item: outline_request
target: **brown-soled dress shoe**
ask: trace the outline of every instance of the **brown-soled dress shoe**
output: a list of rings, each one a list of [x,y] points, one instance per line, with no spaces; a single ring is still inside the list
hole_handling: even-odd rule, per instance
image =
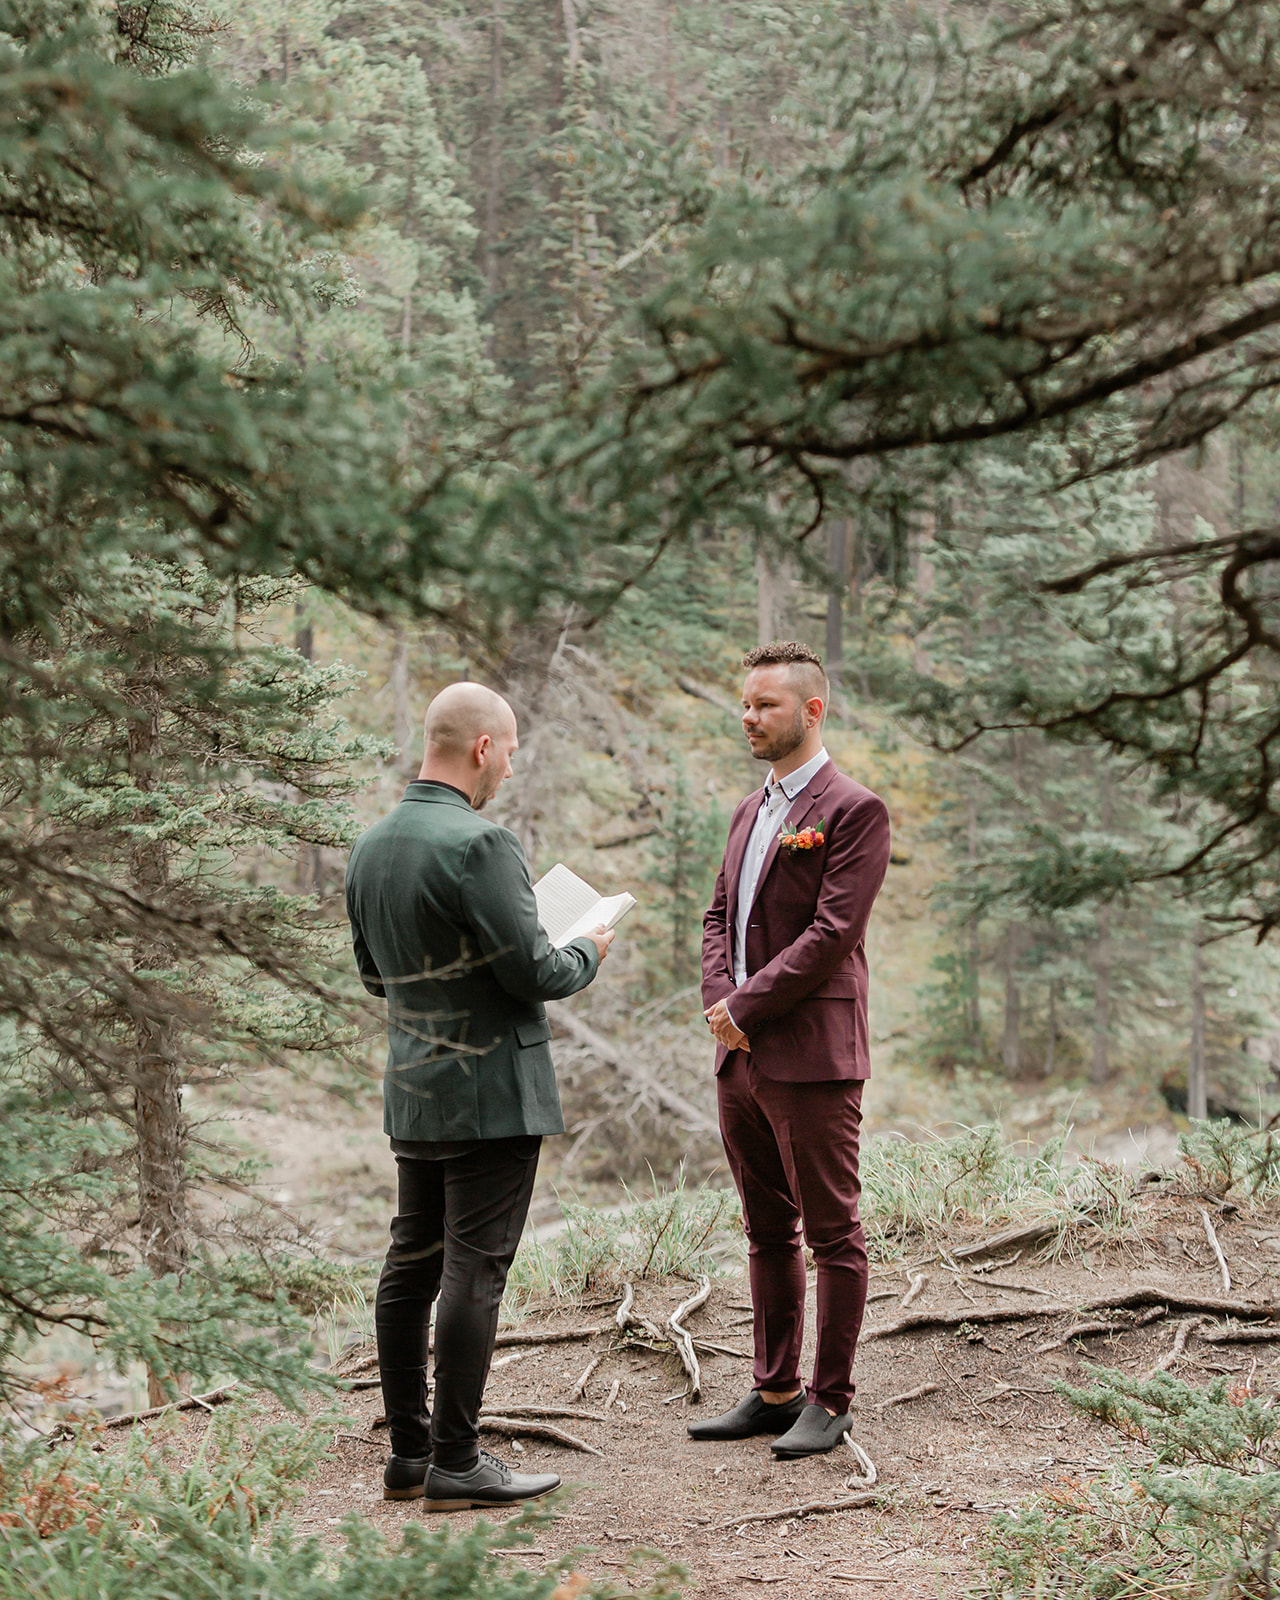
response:
[[[387,1461],[384,1471],[384,1500],[408,1500],[422,1498],[425,1492],[425,1481],[430,1463],[430,1458],[406,1458],[392,1454]]]

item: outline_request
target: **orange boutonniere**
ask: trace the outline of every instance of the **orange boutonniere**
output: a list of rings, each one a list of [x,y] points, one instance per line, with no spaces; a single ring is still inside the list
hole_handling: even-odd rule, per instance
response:
[[[810,850],[823,845],[825,838],[826,817],[820,817],[815,825],[800,829],[785,823],[778,835],[779,847],[791,853]]]

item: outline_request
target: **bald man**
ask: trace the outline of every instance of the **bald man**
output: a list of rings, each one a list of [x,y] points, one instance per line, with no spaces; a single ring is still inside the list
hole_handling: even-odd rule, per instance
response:
[[[483,686],[464,682],[442,690],[425,713],[424,762],[397,809],[356,840],[346,878],[347,907],[359,973],[368,992],[387,999],[389,1050],[384,1083],[384,1125],[398,1166],[398,1205],[375,1305],[381,1384],[392,1444],[383,1484],[387,1499],[423,1499],[429,1511],[497,1506],[528,1500],[559,1486],[555,1474],[518,1474],[478,1446],[478,1419],[505,1281],[526,1219],[542,1136],[564,1132],[543,1001],[570,995],[591,983],[614,935],[601,930],[556,950],[540,925],[524,853],[513,833],[479,815],[509,776],[518,742],[516,719],[507,701]],[[427,1406],[428,1327],[435,1302],[435,1410]]]

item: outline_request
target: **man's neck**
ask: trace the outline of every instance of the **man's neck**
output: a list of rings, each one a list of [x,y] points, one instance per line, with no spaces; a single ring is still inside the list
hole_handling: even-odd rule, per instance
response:
[[[475,776],[459,770],[455,766],[434,762],[424,761],[417,777],[417,781],[441,783],[458,791],[471,802],[475,791]]]
[[[818,727],[805,741],[786,757],[772,764],[772,777],[774,781],[781,781],[814,759],[823,748],[822,730]]]

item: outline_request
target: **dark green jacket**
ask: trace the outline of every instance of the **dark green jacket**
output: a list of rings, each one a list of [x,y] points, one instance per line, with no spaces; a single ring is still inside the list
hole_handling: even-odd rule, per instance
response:
[[[398,1140],[460,1140],[564,1132],[543,1001],[570,995],[592,982],[598,966],[597,948],[585,938],[557,951],[540,925],[524,852],[513,833],[479,815],[458,791],[434,783],[412,782],[398,808],[363,834],[353,847],[346,878],[346,898],[357,964],[366,989],[388,1000],[389,1055],[384,1082],[384,1131]]]

